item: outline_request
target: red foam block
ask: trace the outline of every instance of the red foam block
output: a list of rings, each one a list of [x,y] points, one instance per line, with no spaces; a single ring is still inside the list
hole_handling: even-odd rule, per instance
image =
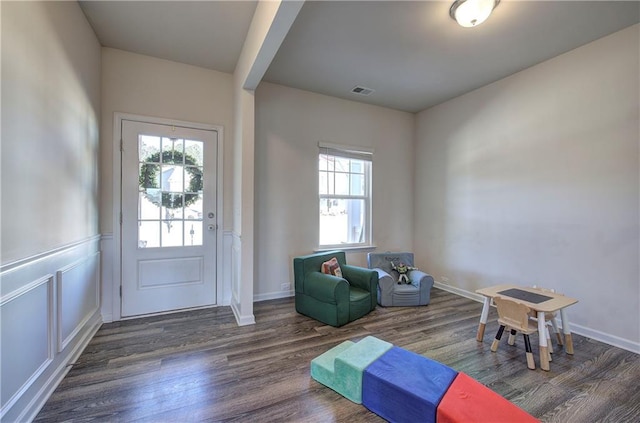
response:
[[[476,422],[509,423],[540,422],[538,420],[517,406],[495,392],[463,373],[459,373],[445,394],[437,408],[436,423],[465,423]]]

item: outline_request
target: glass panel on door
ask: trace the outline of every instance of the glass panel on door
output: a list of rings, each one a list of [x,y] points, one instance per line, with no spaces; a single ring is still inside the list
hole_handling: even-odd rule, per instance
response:
[[[201,246],[203,242],[203,142],[189,139],[160,137],[140,134],[138,139],[139,174],[138,229],[138,248],[148,248],[190,246]]]

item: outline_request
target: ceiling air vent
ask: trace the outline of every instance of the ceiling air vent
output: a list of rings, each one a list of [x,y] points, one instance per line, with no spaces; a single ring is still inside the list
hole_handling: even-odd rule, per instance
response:
[[[351,92],[359,95],[368,96],[372,94],[375,90],[361,86],[355,86],[351,91]]]

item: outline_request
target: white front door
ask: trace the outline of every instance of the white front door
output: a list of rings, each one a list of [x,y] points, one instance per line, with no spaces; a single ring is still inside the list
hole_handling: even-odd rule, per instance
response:
[[[216,131],[122,120],[122,221],[121,226],[122,300],[122,316],[127,317],[216,304],[217,192],[216,172],[218,135]]]

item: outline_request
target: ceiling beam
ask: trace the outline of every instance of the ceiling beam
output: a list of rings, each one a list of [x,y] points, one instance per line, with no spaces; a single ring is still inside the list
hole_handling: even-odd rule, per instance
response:
[[[272,61],[303,5],[305,0],[284,0],[280,1],[259,1],[243,46],[242,51],[234,72],[234,79],[241,83],[242,89],[255,90]]]

